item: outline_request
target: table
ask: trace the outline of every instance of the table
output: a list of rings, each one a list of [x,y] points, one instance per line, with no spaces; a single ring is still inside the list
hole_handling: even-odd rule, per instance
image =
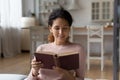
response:
[[[73,27],[73,35],[87,35],[87,28],[85,27]],[[111,27],[106,27],[108,28],[104,28],[104,35],[113,35],[113,28]]]
[[[30,31],[30,40],[31,44],[30,42],[31,46],[30,52],[33,56],[33,52],[34,53],[36,48],[37,42],[41,42],[41,44],[46,43],[47,43],[47,36],[49,33],[48,27],[42,26],[36,26],[32,27],[25,27],[21,29],[29,29]],[[75,35],[76,36],[85,36],[86,38],[87,34],[87,28],[85,27],[72,27],[72,37],[74,42]],[[108,36],[112,37],[113,35],[113,28],[111,27],[106,27],[108,28],[104,28],[104,33],[105,37]],[[83,43],[85,43],[84,46],[86,46],[86,44],[87,40],[83,40]]]

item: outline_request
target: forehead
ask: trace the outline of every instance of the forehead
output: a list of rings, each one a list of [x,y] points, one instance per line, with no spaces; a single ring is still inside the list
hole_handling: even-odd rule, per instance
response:
[[[57,25],[62,26],[68,26],[69,25],[67,20],[66,20],[62,18],[58,18],[53,21],[53,26]]]

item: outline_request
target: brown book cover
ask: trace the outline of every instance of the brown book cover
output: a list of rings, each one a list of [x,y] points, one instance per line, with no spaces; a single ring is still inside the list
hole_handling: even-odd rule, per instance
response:
[[[78,69],[79,67],[79,53],[68,53],[58,54],[58,55],[54,53],[41,52],[39,53],[35,53],[35,56],[37,61],[41,61],[42,62],[44,67],[42,68],[51,69],[54,67],[52,66],[57,66],[64,69],[70,70],[74,69]]]

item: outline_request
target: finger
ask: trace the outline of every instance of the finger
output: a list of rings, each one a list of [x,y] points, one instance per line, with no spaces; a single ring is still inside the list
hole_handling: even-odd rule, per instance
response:
[[[40,64],[38,62],[34,61],[32,61],[31,64]]]
[[[30,64],[32,65],[36,65],[40,66],[44,64],[38,62],[34,62]]]
[[[34,60],[30,63],[33,64],[41,64],[41,61],[37,62],[39,61],[34,61]]]
[[[35,61],[36,61],[36,60],[35,56],[32,60]]]
[[[36,60],[36,58],[34,58],[33,57],[32,62],[35,62]],[[36,62],[40,62],[42,61],[38,61]]]
[[[38,67],[36,68],[42,68],[43,66],[43,64],[32,64],[32,67],[34,68]]]
[[[32,68],[37,69],[41,68],[41,65],[32,65]]]

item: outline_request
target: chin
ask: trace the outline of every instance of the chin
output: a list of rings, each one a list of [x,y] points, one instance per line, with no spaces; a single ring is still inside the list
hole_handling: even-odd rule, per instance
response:
[[[63,40],[59,40],[58,42],[61,43],[65,43],[67,41]]]
[[[66,42],[66,39],[64,38],[58,38],[57,40],[58,42],[62,42],[62,43]]]

